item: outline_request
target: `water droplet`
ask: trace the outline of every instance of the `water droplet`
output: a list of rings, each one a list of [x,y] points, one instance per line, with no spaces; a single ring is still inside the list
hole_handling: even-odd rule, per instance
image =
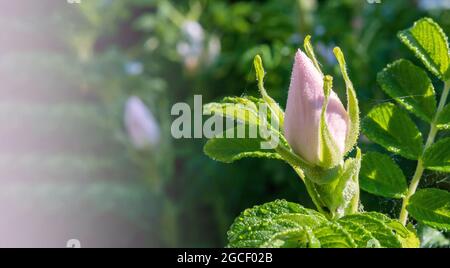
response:
[[[373,238],[369,240],[366,245],[367,248],[380,248],[381,246],[378,240]]]

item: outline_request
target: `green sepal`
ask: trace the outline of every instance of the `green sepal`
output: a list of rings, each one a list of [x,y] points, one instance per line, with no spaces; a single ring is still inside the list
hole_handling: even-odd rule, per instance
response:
[[[320,178],[316,177],[320,173],[310,173],[310,170],[305,170],[306,178],[311,180],[313,182],[313,186],[319,197],[321,205],[322,205],[326,208],[329,218],[334,219],[342,217],[349,214],[355,213],[358,211],[359,201],[359,183],[358,179],[361,163],[361,153],[358,147],[355,158],[349,158],[337,168],[326,171],[322,171],[325,180],[329,179],[329,183],[323,183],[323,181],[319,183],[315,182]]]
[[[324,169],[320,167],[316,166],[310,168],[306,168],[305,171],[307,175],[307,178],[316,184],[322,185],[331,183],[339,178],[342,173],[343,169],[343,165],[336,165],[335,167],[328,169]]]
[[[347,72],[346,63],[343,53],[339,47],[334,47],[333,51],[337,60],[339,64],[342,76],[343,76],[346,87],[347,103],[347,112],[349,116],[350,123],[348,128],[346,141],[344,155],[351,151],[356,144],[359,136],[360,130],[360,113],[359,109],[357,96],[355,90]]]
[[[254,65],[256,73],[256,77],[258,82],[258,87],[263,100],[266,102],[271,112],[271,113],[272,118],[276,120],[275,122],[279,125],[275,127],[282,130],[284,127],[284,112],[282,109],[274,99],[268,95],[264,87],[264,81],[265,73],[263,65],[262,58],[258,55],[256,55],[254,59]]]
[[[326,121],[326,112],[328,104],[329,98],[332,88],[332,77],[327,74],[324,78],[324,99],[322,107],[320,122],[319,127],[319,138],[320,162],[319,166],[325,169],[329,169],[335,167],[342,159],[342,155],[331,134],[329,131]]]
[[[311,36],[309,35],[307,35],[304,40],[304,48],[307,55],[311,60],[318,71],[323,75],[323,73],[320,67],[319,63],[316,58],[315,55],[313,48],[310,42]]]

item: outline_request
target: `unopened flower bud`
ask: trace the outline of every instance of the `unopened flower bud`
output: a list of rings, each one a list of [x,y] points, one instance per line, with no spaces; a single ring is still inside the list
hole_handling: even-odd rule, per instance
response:
[[[320,124],[322,109],[325,97],[324,92],[324,77],[314,65],[312,61],[299,49],[295,57],[285,114],[284,128],[286,138],[294,152],[313,165],[322,165],[321,152],[323,144],[321,144],[320,133],[321,129]],[[343,105],[335,92],[331,91],[325,117],[326,125],[340,155],[344,155],[347,134],[349,122],[349,116]]]
[[[133,145],[138,149],[145,149],[155,145],[159,142],[160,136],[160,130],[158,125],[154,117],[150,111],[141,100],[141,99],[135,96],[132,96],[127,100],[125,108],[124,123],[130,139]]]

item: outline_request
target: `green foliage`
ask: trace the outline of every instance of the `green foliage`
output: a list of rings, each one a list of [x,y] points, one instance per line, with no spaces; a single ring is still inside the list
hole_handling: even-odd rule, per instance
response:
[[[388,150],[409,159],[418,160],[416,168],[408,189],[406,189],[405,180],[400,168],[395,165],[389,157],[378,155],[369,156],[363,163],[361,182],[362,188],[387,197],[403,197],[403,201],[399,219],[402,224],[406,225],[408,218],[408,211],[418,221],[433,227],[447,228],[449,223],[448,213],[449,193],[438,189],[428,189],[416,191],[425,168],[434,171],[450,172],[449,158],[450,152],[450,138],[445,138],[434,143],[438,130],[447,128],[448,114],[448,108],[444,108],[448,94],[449,88],[446,80],[450,77],[450,57],[447,37],[439,25],[429,18],[424,18],[415,22],[411,28],[397,33],[400,40],[419,58],[429,71],[444,81],[444,89],[440,98],[439,105],[436,105],[434,87],[426,72],[409,61],[402,59],[398,60],[384,68],[377,76],[377,81],[385,92],[407,110],[428,123],[430,128],[426,143],[423,146],[421,134],[407,113],[392,104],[382,105],[373,108],[363,122],[363,130],[369,138],[383,146]],[[377,177],[379,181],[389,180],[394,187],[398,187],[401,192],[388,194],[374,191],[371,186],[366,185],[367,179]],[[392,183],[393,179],[398,182]]]
[[[223,133],[223,138],[215,138],[208,140],[204,147],[204,153],[214,160],[226,163],[231,163],[237,160],[247,157],[265,158],[282,159],[280,155],[273,150],[261,150],[261,144],[264,140],[260,138],[225,138],[228,134],[225,132],[230,132],[236,136],[236,128],[232,128]]]
[[[450,172],[450,138],[444,138],[435,143],[428,148],[425,152],[423,158],[423,163],[424,167],[430,170],[445,172]]]
[[[400,104],[405,107],[408,111],[413,113],[422,119],[428,122],[432,122],[436,107],[435,92],[432,84],[426,73],[420,68],[416,66],[408,60],[400,59],[389,65],[382,71],[378,73],[377,80],[382,89],[391,97]]]
[[[257,126],[261,123],[266,123],[264,122],[260,122],[260,118],[258,114],[258,109],[255,104],[251,101],[247,99],[242,99],[240,103],[209,103],[203,106],[203,113],[206,115],[214,115],[227,118],[235,121],[242,124],[247,124]],[[243,104],[242,100],[245,100],[247,104]]]
[[[362,189],[370,193],[390,198],[403,198],[407,191],[406,179],[404,176],[402,171],[394,161],[387,155],[375,152],[370,152],[363,155],[360,176],[360,185]]]
[[[450,129],[450,105],[446,105],[440,113],[436,123],[436,127],[439,129],[443,129],[447,130]]]
[[[413,217],[417,220],[422,223],[430,226],[434,228],[446,231],[450,229],[450,193],[444,190],[428,188],[426,189],[418,190],[411,198],[407,207],[407,208],[411,215]]]
[[[280,155],[273,150],[265,150],[261,149],[262,142],[266,142],[270,137],[270,133],[273,132],[279,137],[277,130],[272,129],[268,123],[272,115],[264,118],[259,110],[264,104],[266,108],[268,105],[263,99],[238,97],[227,97],[220,103],[210,103],[203,106],[204,114],[212,114],[216,116],[222,117],[232,121],[234,127],[223,131],[208,141],[204,147],[205,154],[215,160],[228,163],[247,157],[266,158],[282,159]],[[261,131],[261,125],[268,129],[265,135]],[[250,131],[254,132],[255,136],[251,138]],[[240,134],[245,134],[244,137],[239,137]],[[260,71],[259,76],[264,73]],[[261,65],[259,70],[263,70]],[[234,126],[236,122],[238,126]]]
[[[354,241],[357,247],[384,247],[395,248],[399,247],[410,248],[414,248],[419,246],[419,241],[416,236],[415,233],[403,226],[397,221],[389,218],[382,214],[374,212],[366,212],[364,213],[352,214],[338,220],[337,223],[341,225],[350,235],[350,236]]]
[[[316,244],[310,236],[313,227],[318,226],[327,221],[325,217],[319,213],[313,210],[304,208],[300,205],[282,200],[275,201],[251,208],[244,211],[238,216],[230,228],[228,232],[229,247],[307,247],[311,240],[315,246]]]
[[[429,18],[423,18],[414,23],[412,27],[406,30],[399,32],[399,37],[402,42],[412,50],[428,69],[432,73],[444,81],[450,78],[450,71],[449,67],[450,63],[450,55],[447,37],[439,25]]]
[[[403,226],[398,222],[378,213],[371,212],[348,215],[338,220],[330,221],[317,212],[284,200],[277,200],[244,211],[237,217],[228,232],[229,247],[316,247],[331,248],[336,247],[343,248],[370,247],[418,247],[419,242],[415,234]]]
[[[363,120],[362,123],[362,128],[363,132],[368,138],[384,147],[389,151],[400,155],[409,159],[417,159],[422,152],[423,144],[422,136],[416,126],[405,111],[390,103],[384,103],[373,108]]]

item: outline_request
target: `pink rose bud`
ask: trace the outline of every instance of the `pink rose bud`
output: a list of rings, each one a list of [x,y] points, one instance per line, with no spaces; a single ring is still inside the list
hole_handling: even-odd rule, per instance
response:
[[[155,145],[159,142],[160,136],[160,130],[158,125],[154,117],[150,111],[141,100],[141,99],[135,96],[132,96],[127,100],[125,108],[124,123],[130,139],[135,148],[140,149],[145,149]]]
[[[299,49],[295,57],[285,114],[284,128],[286,138],[294,152],[310,163],[316,165],[322,165],[321,153],[320,142],[320,122],[323,102],[324,102],[323,76],[308,57]],[[335,92],[331,92],[326,112],[326,123],[329,131],[335,143],[340,155],[344,154],[349,121],[349,117],[347,112]]]

